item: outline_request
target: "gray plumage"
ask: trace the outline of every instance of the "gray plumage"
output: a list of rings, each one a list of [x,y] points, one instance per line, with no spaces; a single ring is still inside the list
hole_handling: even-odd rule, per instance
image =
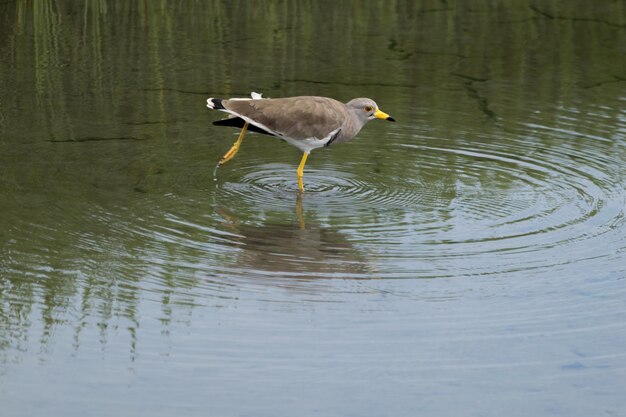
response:
[[[331,98],[311,96],[304,96],[274,99],[262,99],[259,93],[251,93],[252,99],[235,98],[231,99],[207,98],[207,107],[229,113],[231,118],[214,122],[214,124],[241,128],[238,139],[219,162],[218,166],[230,161],[238,151],[247,130],[258,132],[279,137],[303,151],[302,159],[296,171],[300,192],[304,192],[303,171],[309,154],[313,149],[345,142],[355,137],[364,125],[375,118],[391,121],[396,121],[387,114],[381,111],[373,100],[366,98],[354,99],[345,104]]]

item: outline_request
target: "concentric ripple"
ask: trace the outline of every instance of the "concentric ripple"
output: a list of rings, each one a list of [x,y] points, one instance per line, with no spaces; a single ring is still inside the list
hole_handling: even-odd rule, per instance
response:
[[[606,132],[578,133],[566,126],[550,128],[531,121],[490,137],[441,138],[417,136],[409,142],[404,131],[383,151],[362,148],[351,163],[339,166],[326,161],[307,167],[305,174],[306,191],[299,202],[294,165],[272,163],[256,164],[248,160],[229,173],[216,192],[217,204],[242,206],[255,214],[259,232],[268,220],[301,228],[314,227],[331,230],[347,242],[344,252],[359,253],[367,267],[358,272],[338,269],[334,274],[321,273],[328,260],[323,256],[309,261],[310,271],[314,277],[316,263],[320,267],[319,276],[350,278],[424,278],[483,275],[537,274],[557,269],[574,273],[603,264],[609,274],[621,269],[612,259],[624,251],[625,201],[621,153],[615,150],[624,146],[621,140],[602,136]],[[296,259],[307,254],[293,251],[303,242],[291,241],[278,251],[284,258]],[[401,166],[393,163],[407,153],[415,154],[414,164]],[[258,249],[263,247],[263,237],[257,236]]]
[[[305,198],[307,202],[307,207],[325,207],[329,209],[357,209],[367,207],[375,209],[398,208],[419,204],[424,197],[421,193],[425,190],[418,184],[407,184],[403,187],[387,187],[382,178],[364,178],[359,177],[350,172],[349,168],[332,166],[324,166],[317,168],[311,168],[306,171],[304,179],[305,185]],[[247,202],[259,207],[272,206],[279,208],[285,208],[285,200],[292,201],[297,193],[297,184],[295,172],[292,166],[273,164],[269,164],[251,168],[241,179],[239,183],[226,183],[223,187],[223,191],[219,198],[225,200],[235,197],[240,197]]]

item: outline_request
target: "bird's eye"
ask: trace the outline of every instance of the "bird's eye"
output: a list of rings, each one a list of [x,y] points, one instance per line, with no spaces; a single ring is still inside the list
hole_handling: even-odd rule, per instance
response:
[[[368,113],[373,111],[373,107],[371,106],[367,106],[363,109],[367,112],[368,112]]]

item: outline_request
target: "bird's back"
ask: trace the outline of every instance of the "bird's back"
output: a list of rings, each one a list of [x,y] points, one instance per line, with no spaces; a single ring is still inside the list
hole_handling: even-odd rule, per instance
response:
[[[251,100],[232,99],[222,101],[222,105],[228,110],[245,117],[265,127],[281,136],[298,140],[312,138],[321,139],[327,137],[331,132],[343,127],[346,119],[351,117],[350,113],[345,104],[331,98],[312,96],[299,96],[286,98]]]

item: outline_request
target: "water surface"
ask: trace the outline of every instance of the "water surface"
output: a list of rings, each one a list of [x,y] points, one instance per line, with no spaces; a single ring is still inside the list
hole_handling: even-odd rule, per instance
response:
[[[616,1],[529,2],[392,1],[363,7],[363,3],[241,2],[47,2],[42,0],[0,4],[0,396],[3,416],[96,415],[342,416],[455,415],[564,416],[623,415],[626,408],[626,217],[625,167],[626,145],[626,10]],[[238,155],[213,175],[215,164],[235,140],[237,132],[210,125],[221,116],[205,108],[206,97],[246,96],[257,90],[266,96],[323,95],[346,101],[359,96],[373,97],[398,123],[370,122],[352,143],[312,152],[304,176],[306,192],[299,196],[295,172],[301,153],[271,137],[248,135]]]

